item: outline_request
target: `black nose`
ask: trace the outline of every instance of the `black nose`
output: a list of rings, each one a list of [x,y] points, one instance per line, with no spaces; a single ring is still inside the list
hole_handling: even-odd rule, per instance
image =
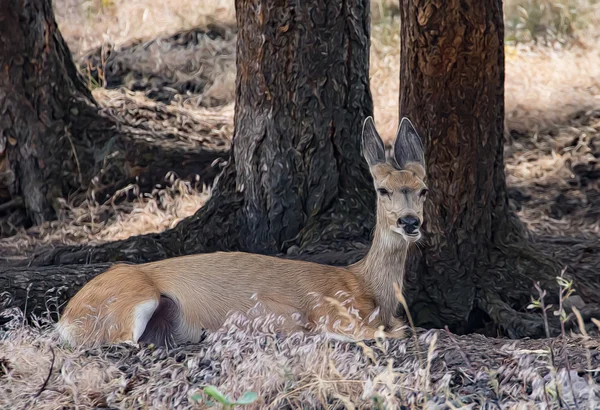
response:
[[[404,216],[406,217],[401,217],[398,221],[398,225],[402,226],[406,234],[412,234],[416,232],[420,225],[420,221],[417,217],[413,216]]]

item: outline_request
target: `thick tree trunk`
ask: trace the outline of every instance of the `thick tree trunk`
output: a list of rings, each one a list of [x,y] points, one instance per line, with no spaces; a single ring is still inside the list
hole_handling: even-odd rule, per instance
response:
[[[236,185],[244,197],[243,211],[247,220],[247,232],[251,238],[245,241],[244,248],[260,252],[277,252],[286,248],[288,242],[298,238],[300,246],[334,238],[318,238],[325,225],[320,222],[333,212],[348,216],[348,239],[359,237],[367,238],[369,229],[373,224],[369,217],[373,202],[373,193],[359,149],[362,121],[373,111],[369,87],[369,33],[365,23],[369,7],[368,1],[323,1],[314,2],[237,2],[238,28],[237,100],[235,122],[237,139],[233,146],[236,172]]]
[[[57,27],[50,2],[46,0],[6,0],[0,6],[0,64],[3,73],[0,77],[0,153],[6,162],[3,167],[4,181],[13,196],[21,196],[31,218],[37,223],[54,218],[53,202],[56,198],[85,186],[89,175],[87,147],[94,146],[85,130],[90,123],[99,121],[96,107],[91,95],[85,86],[74,65],[69,51]]]
[[[374,194],[369,174],[360,152],[361,127],[364,119],[372,113],[372,101],[369,86],[369,3],[365,0],[344,0],[309,2],[250,2],[239,0],[236,4],[238,29],[235,128],[230,159],[219,179],[208,203],[193,216],[167,232],[134,238],[93,248],[61,249],[38,256],[36,264],[75,263],[126,260],[138,262],[185,254],[223,250],[242,250],[260,253],[296,253],[300,250],[314,253],[321,249],[352,247],[368,244],[374,223]]]
[[[93,177],[96,190],[108,195],[128,182],[137,182],[152,188],[156,182],[161,182],[167,172],[176,171],[182,177],[197,173],[210,179],[215,177],[210,165],[214,160],[223,156],[223,152],[204,152],[196,141],[178,141],[177,137],[152,134],[146,130],[129,130],[110,116],[102,114],[74,64],[70,52],[59,31],[55,21],[50,0],[5,0],[0,5],[0,120],[0,218],[16,207],[23,206],[34,224],[55,218],[55,199],[86,196]],[[182,128],[190,128],[190,124],[184,124]]]
[[[110,264],[97,264],[95,265],[79,265],[55,267],[21,268],[10,270],[0,270],[0,289],[4,289],[0,294],[0,325],[7,320],[11,308],[19,308],[27,314],[42,315],[48,313],[55,314],[60,311],[59,307],[67,301],[88,281],[108,268]],[[55,321],[58,317],[52,317]]]
[[[472,1],[448,1],[402,0],[401,5],[401,72],[400,115],[409,117],[424,137],[427,155],[428,184],[431,189],[426,211],[427,244],[420,257],[414,257],[409,293],[417,325],[440,327],[446,325],[455,332],[468,332],[478,329],[489,319],[512,337],[544,335],[541,318],[526,314],[524,308],[537,293],[533,286],[536,280],[555,297],[558,293],[555,277],[559,275],[561,266],[548,256],[539,252],[528,242],[526,230],[508,208],[503,157],[504,91],[504,57],[502,4],[500,0]]]

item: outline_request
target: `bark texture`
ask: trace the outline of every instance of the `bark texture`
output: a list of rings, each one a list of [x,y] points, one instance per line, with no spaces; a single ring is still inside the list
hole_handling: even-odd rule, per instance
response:
[[[162,182],[166,172],[174,171],[183,178],[198,173],[204,183],[210,182],[216,173],[211,166],[212,162],[224,156],[223,151],[205,150],[196,139],[172,135],[172,124],[165,126],[166,130],[148,130],[141,126],[133,130],[119,118],[101,111],[86,86],[72,59],[71,54],[56,24],[50,0],[5,0],[0,5],[0,145],[0,218],[10,215],[14,208],[25,208],[31,222],[37,224],[54,218],[58,198],[81,198],[92,193],[88,190],[93,182],[97,200],[101,201],[126,184],[136,182],[150,191],[157,182]],[[189,128],[202,128],[191,122],[174,126],[189,133]],[[15,233],[12,229],[0,223],[0,235]],[[155,109],[159,115],[165,116],[164,110]],[[16,218],[24,223],[24,218]]]
[[[236,4],[238,30],[235,129],[229,161],[219,178],[212,196],[206,206],[174,228],[161,234],[138,237],[94,248],[62,249],[39,255],[36,264],[96,262],[118,260],[142,261],[193,253],[221,250],[242,250],[260,253],[298,253],[353,246],[353,242],[368,244],[373,226],[375,197],[370,176],[360,151],[361,130],[364,119],[372,113],[372,101],[369,86],[369,3],[365,0],[271,2],[263,1],[250,2],[239,0]]]
[[[10,195],[22,195],[25,206],[34,222],[38,223],[54,218],[53,202],[55,198],[84,186],[88,175],[89,152],[85,151],[95,143],[85,130],[90,123],[99,121],[95,103],[73,63],[70,53],[56,25],[50,0],[5,0],[0,6],[0,66],[3,73],[0,77],[0,154],[4,157],[0,172],[0,183],[9,187]]]
[[[108,268],[110,264],[98,264],[96,265],[80,265],[56,267],[18,268],[11,270],[0,270],[0,289],[6,290],[0,293],[0,325],[8,319],[11,308],[18,308],[24,310],[26,314],[42,315],[49,312],[54,313],[58,311],[57,307],[62,305],[67,301],[89,280]]]
[[[529,242],[526,230],[509,209],[505,180],[503,150],[504,94],[504,56],[502,3],[498,0],[474,1],[415,1],[401,0],[401,73],[400,115],[409,117],[424,137],[430,193],[426,208],[427,244],[420,255],[413,256],[413,277],[409,281],[409,292],[416,323],[422,326],[442,327],[447,324],[453,332],[463,333],[477,330],[490,321],[511,337],[541,336],[545,333],[541,318],[527,313],[525,307],[536,292],[533,285],[537,281],[555,297],[558,293],[555,277],[559,275],[562,266],[549,256],[540,252]]]

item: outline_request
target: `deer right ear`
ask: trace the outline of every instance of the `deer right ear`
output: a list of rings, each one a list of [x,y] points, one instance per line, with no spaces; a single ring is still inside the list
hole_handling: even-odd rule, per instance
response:
[[[365,119],[363,124],[362,137],[362,152],[364,157],[369,165],[372,166],[376,164],[385,162],[385,150],[384,145],[377,131],[372,117],[370,116]]]
[[[394,157],[400,169],[404,169],[409,163],[416,163],[420,165],[425,169],[424,147],[420,137],[414,126],[408,118],[404,117],[401,120],[394,146]]]

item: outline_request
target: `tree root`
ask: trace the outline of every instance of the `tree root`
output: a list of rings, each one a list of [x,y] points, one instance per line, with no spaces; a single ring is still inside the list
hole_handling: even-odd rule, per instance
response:
[[[548,334],[552,337],[556,337],[562,334],[562,330],[560,318],[554,314],[554,310],[558,310],[558,306],[553,306],[544,313],[526,312],[521,312],[517,311],[501,300],[500,296],[494,293],[486,292],[484,297],[478,300],[478,305],[483,311],[487,313],[490,317],[509,338],[518,339],[526,337],[537,338],[544,338]],[[582,318],[584,322],[585,330],[588,334],[599,334],[599,328],[590,320],[593,318],[600,319],[600,305],[587,305],[580,310]],[[565,332],[582,333],[576,316],[570,308],[564,308],[567,315],[564,325]]]

